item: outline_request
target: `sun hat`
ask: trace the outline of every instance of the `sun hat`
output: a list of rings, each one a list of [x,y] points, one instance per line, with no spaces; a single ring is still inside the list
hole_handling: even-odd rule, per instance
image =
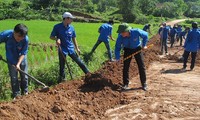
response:
[[[71,19],[75,18],[70,12],[66,12],[61,16],[64,18],[71,18]]]
[[[131,30],[131,26],[130,28],[129,24],[125,23],[123,23],[119,25],[118,28],[117,33],[127,32],[127,31]]]

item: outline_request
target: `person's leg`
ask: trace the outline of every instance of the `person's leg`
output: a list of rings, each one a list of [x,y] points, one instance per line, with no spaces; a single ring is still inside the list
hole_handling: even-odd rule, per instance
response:
[[[128,86],[129,82],[129,71],[130,63],[132,59],[132,57],[123,61],[123,84]],[[124,58],[125,58],[132,54],[133,52],[132,51],[128,49],[124,49]]]
[[[9,73],[11,81],[12,95],[13,99],[14,98],[19,95],[20,95],[20,91],[18,77],[18,71],[16,70],[17,69],[12,66],[12,65],[8,65]]]
[[[21,89],[21,94],[23,95],[28,93],[28,76],[22,73],[20,73],[21,81],[21,85],[20,83]],[[21,70],[28,74],[28,66],[27,59],[23,61],[20,66]]]
[[[162,42],[164,42],[165,52],[165,53],[169,53],[168,52],[167,48],[168,50],[167,45],[167,39],[166,39]]]
[[[162,40],[161,43],[161,52],[163,55],[163,49],[164,43],[164,39],[160,39]]]
[[[184,51],[183,57],[184,59],[183,65],[183,69],[186,69],[187,65],[188,57],[190,52],[188,51]]]
[[[108,55],[110,60],[112,61],[112,52],[111,51],[109,42],[106,43],[105,41],[104,43],[107,49]]]
[[[102,41],[98,40],[97,41],[93,47],[90,53],[93,53],[99,45],[99,43],[100,45]]]
[[[58,83],[59,83],[63,80],[65,79],[65,63],[66,55],[64,55],[59,49],[58,55],[59,53],[59,76]]]
[[[171,49],[173,47],[174,41],[174,36],[171,36]]]
[[[147,87],[146,78],[146,71],[145,66],[143,61],[144,61],[143,53],[141,52],[139,53],[134,56],[138,66],[140,78],[141,83],[143,88],[146,87]],[[139,50],[142,48],[138,49]]]
[[[85,64],[83,62],[77,55],[78,54],[74,53],[69,55],[79,66],[85,74],[89,73],[89,71]]]
[[[195,63],[197,52],[192,52],[191,54],[192,60],[191,58],[191,63],[190,70],[194,70],[193,69],[195,65]]]
[[[183,37],[181,35],[180,38],[180,46],[182,46]]]

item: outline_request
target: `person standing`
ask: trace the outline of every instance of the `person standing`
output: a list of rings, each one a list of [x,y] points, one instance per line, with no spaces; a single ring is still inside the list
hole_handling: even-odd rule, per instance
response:
[[[151,29],[150,31],[151,24],[146,24],[143,28],[143,30],[151,34],[152,36]]]
[[[170,31],[171,43],[170,41],[171,45],[171,49],[173,46],[175,41],[175,37],[177,33],[177,27],[174,25],[172,29]]]
[[[75,18],[71,13],[67,12],[65,12],[62,16],[63,20],[62,22],[55,25],[51,33],[50,38],[50,39],[55,40],[59,50],[58,51],[60,71],[59,72],[59,78],[58,83],[62,82],[65,78],[65,72],[64,67],[65,69],[65,64],[66,56],[69,55],[79,66],[83,71],[86,74],[90,73],[87,67],[86,66],[79,57],[80,51],[80,50],[78,47],[78,45],[76,39],[76,34],[74,28],[71,24],[73,19]],[[78,54],[78,56],[76,52],[77,50]],[[75,50],[76,49],[76,51]]]
[[[182,70],[184,71],[186,70],[188,58],[190,53],[191,53],[191,59],[192,57],[191,61],[190,70],[193,70],[195,66],[196,55],[197,55],[198,50],[200,50],[200,31],[198,31],[198,24],[197,22],[193,22],[192,25],[192,30],[190,31],[189,32],[185,41],[184,48],[185,49],[184,52],[183,57],[184,59],[183,66]]]
[[[159,33],[160,33],[160,37],[162,41],[161,42],[161,52],[163,55],[163,50],[165,46],[165,54],[167,55],[168,54],[167,43],[169,32],[170,31],[169,27],[166,26],[166,22],[165,22],[162,24],[163,26]]]
[[[18,81],[18,70],[22,70],[23,71],[26,73],[28,73],[27,55],[28,51],[28,35],[27,37],[28,30],[27,26],[23,24],[17,24],[14,28],[14,30],[6,30],[2,32],[0,32],[0,43],[5,43],[6,53],[6,58],[9,64],[11,64],[12,65],[8,65],[8,68],[11,81],[12,94],[12,98],[15,99],[17,96],[24,95],[28,94],[28,76],[22,73],[20,73],[21,82]],[[20,91],[20,87],[21,89],[21,94]]]
[[[112,26],[114,23],[114,21],[113,20],[109,20],[108,23],[105,23],[99,27],[98,31],[100,34],[97,41],[93,47],[90,53],[90,54],[94,54],[93,53],[99,45],[100,45],[103,41],[106,47],[108,52],[108,56],[110,61],[113,61],[112,56],[112,54],[110,46],[109,39],[113,40],[114,41],[113,37],[112,36]]]
[[[182,33],[182,25],[178,25],[177,30],[177,42],[179,42],[181,31]]]
[[[148,33],[140,29],[133,29],[126,23],[121,23],[118,28],[117,33],[119,33],[116,43],[115,48],[115,53],[116,61],[119,62],[120,58],[120,52],[123,46],[124,53],[123,70],[123,89],[128,89],[129,81],[129,71],[130,63],[132,59],[132,57],[131,57],[127,59],[126,58],[142,49],[146,49],[147,47],[148,37]],[[146,91],[147,89],[146,77],[145,66],[143,60],[143,56],[142,52],[137,53],[139,54],[134,55],[134,57],[137,63],[139,70],[140,80],[142,85],[142,89]],[[139,40],[140,36],[143,40],[141,41]]]
[[[185,30],[180,33],[180,46],[182,46],[183,38],[184,40],[186,35],[190,29],[189,27],[185,27]]]

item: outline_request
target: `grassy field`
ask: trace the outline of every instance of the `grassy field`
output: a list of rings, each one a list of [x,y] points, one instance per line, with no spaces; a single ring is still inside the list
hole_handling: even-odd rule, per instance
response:
[[[60,21],[51,22],[53,21],[36,20],[26,21],[16,20],[2,20],[4,21],[0,21],[0,31],[6,30],[9,29],[13,29],[15,25],[19,23],[23,23],[27,26],[29,30],[28,34],[30,43],[45,44],[55,44],[55,41],[50,40],[49,37],[51,32],[54,25],[60,22]],[[73,22],[72,24],[75,28],[76,31],[78,44],[81,50],[87,52],[89,52],[90,51],[97,40],[99,33],[97,32],[99,27],[102,23],[83,23]],[[46,59],[45,55],[42,54],[46,54],[41,52],[42,51],[40,46],[32,49],[30,45],[29,53],[31,53],[31,56],[35,55],[36,57],[29,57],[29,63],[34,64],[34,62],[38,63],[38,61],[41,61],[40,62]],[[103,43],[97,48],[96,52],[101,51],[100,55],[102,52],[106,52],[106,49]],[[113,29],[113,37],[117,39],[117,35],[116,31],[119,24],[114,24]],[[5,55],[5,51],[3,47],[5,45],[0,45],[0,52],[4,55]],[[141,28],[144,26],[142,25],[130,24],[132,27],[137,28]],[[114,50],[115,41],[111,41],[111,48]],[[57,49],[54,49],[54,53],[48,53],[51,54],[55,55],[55,50]],[[37,51],[34,49],[38,49]],[[38,58],[39,60],[35,60]]]

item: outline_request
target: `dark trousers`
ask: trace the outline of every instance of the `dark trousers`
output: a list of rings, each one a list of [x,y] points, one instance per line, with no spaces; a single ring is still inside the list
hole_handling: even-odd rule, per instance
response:
[[[139,53],[134,56],[138,66],[140,78],[140,80],[143,87],[145,83],[146,85],[146,77],[145,66],[143,60],[143,55],[141,51],[140,53]],[[130,63],[132,59],[132,57],[124,61],[123,72],[123,84],[128,85],[129,83],[129,71]],[[141,50],[141,47],[137,47],[139,48],[133,49],[124,48],[124,58],[125,58],[138,51]]]
[[[161,51],[163,54],[163,50],[165,46],[165,53],[169,52],[167,50],[167,37],[166,39],[162,39]]]
[[[183,68],[186,68],[187,67],[187,63],[190,52],[185,50],[183,55],[184,59]],[[191,58],[191,64],[190,69],[193,69],[195,65],[195,63],[197,52],[191,52],[191,56],[192,60]]]
[[[112,58],[112,54],[110,46],[110,43],[108,42],[104,42],[105,45],[107,49],[109,59],[111,60]],[[91,51],[93,53],[96,49],[102,42],[103,41],[98,40],[97,41]]]
[[[170,44],[171,42],[171,46],[172,48],[175,41],[175,36],[171,36],[171,40]]]
[[[65,66],[66,55],[62,54],[59,50],[59,63],[60,69],[59,73],[60,71],[59,76],[60,74],[59,78],[59,82],[61,82],[64,78],[65,80],[65,68],[64,70]],[[89,71],[87,67],[86,66],[78,56],[76,53],[72,53],[74,54],[69,54],[69,55],[79,66],[86,75]]]
[[[180,46],[182,46],[183,38],[184,37],[180,36]]]

